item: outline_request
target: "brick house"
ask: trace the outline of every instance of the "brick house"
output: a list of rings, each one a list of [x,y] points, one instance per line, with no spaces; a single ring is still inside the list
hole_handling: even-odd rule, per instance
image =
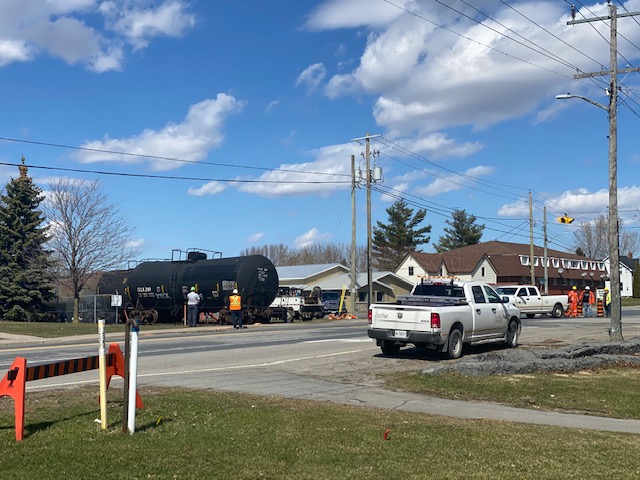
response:
[[[402,278],[415,282],[422,276],[455,276],[463,280],[476,280],[498,285],[511,284],[531,284],[530,253],[530,245],[496,241],[489,241],[441,253],[429,253],[413,252],[408,254],[394,272]],[[590,259],[574,254],[547,248],[548,294],[566,294],[574,284],[580,289],[587,285],[593,289],[604,288],[609,273],[603,260]],[[544,270],[544,248],[534,245],[534,268],[536,284],[543,292],[545,279]]]

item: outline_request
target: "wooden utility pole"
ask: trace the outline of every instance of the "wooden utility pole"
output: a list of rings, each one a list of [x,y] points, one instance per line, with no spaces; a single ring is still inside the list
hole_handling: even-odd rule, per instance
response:
[[[352,238],[350,254],[351,262],[350,274],[351,278],[350,287],[351,297],[350,308],[350,312],[352,315],[356,315],[356,298],[357,294],[356,283],[357,276],[356,261],[356,188],[355,165],[355,155],[351,155],[352,190]],[[338,312],[339,316],[342,312]]]
[[[547,233],[547,215],[546,204],[543,209],[543,226],[544,248],[543,258],[544,280],[544,293],[547,294],[549,293],[548,282],[549,282],[548,273],[548,259],[547,246],[548,242]]]
[[[535,273],[534,250],[534,246],[533,227],[534,223],[533,218],[532,195],[531,189],[529,190],[529,206],[530,228],[530,265],[531,285],[534,286],[536,285],[535,280]]]
[[[578,74],[573,77],[577,79],[606,75],[610,76],[609,103],[608,107],[583,97],[579,97],[607,111],[609,119],[609,147],[608,151],[609,161],[609,245],[611,304],[611,316],[609,332],[610,339],[615,341],[623,340],[621,316],[621,300],[619,246],[619,233],[617,187],[617,107],[618,87],[617,76],[621,73],[639,72],[640,68],[631,68],[617,69],[617,18],[640,15],[640,12],[629,12],[618,15],[616,5],[609,3],[609,16],[567,21],[568,25],[600,21],[610,20],[610,71]]]

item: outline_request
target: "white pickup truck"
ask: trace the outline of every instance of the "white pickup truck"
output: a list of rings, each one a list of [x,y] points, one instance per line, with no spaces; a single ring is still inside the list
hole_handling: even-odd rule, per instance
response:
[[[568,299],[567,295],[542,295],[537,287],[530,285],[503,285],[495,287],[496,291],[502,296],[507,296],[512,303],[524,314],[529,318],[533,318],[537,314],[547,314],[557,318],[562,316],[568,305]]]
[[[398,296],[396,304],[386,304],[382,303],[370,305],[368,313],[368,336],[374,339],[384,355],[396,355],[402,347],[408,344],[435,349],[446,354],[450,358],[461,357],[463,344],[490,340],[504,341],[509,347],[516,347],[521,329],[520,311],[506,299],[501,298],[491,286],[482,282],[465,282],[449,279],[433,279],[425,278],[415,285],[410,295]]]

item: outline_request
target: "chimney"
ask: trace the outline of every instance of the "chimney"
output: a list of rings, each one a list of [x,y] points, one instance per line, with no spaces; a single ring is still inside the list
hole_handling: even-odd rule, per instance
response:
[[[629,252],[627,255],[627,256],[629,259],[633,259],[633,252]]]

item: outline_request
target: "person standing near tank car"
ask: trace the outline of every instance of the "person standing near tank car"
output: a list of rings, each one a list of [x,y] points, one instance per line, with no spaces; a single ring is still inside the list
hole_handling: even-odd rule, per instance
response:
[[[196,291],[195,287],[191,287],[190,291],[187,295],[187,323],[188,327],[196,327],[197,323],[198,311],[198,305],[200,301],[200,297]]]
[[[229,298],[229,309],[232,317],[232,321],[234,329],[238,329],[247,328],[243,324],[241,308],[241,297],[239,294],[237,289],[234,289],[232,294]]]

